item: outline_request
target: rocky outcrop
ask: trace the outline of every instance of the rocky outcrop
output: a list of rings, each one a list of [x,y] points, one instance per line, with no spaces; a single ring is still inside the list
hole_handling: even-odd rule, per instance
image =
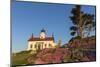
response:
[[[66,46],[66,47],[73,48],[81,47],[87,49],[95,49],[96,47],[96,40],[95,36],[90,37],[81,39],[74,39],[74,40],[69,42]]]
[[[72,51],[78,50],[77,51],[78,54],[82,54],[84,55],[79,57],[81,57],[79,60],[80,61],[95,61],[96,59],[96,40],[95,36],[90,37],[81,39],[76,39],[72,41],[69,42],[66,47],[67,47]],[[76,55],[76,53],[72,54],[75,55]],[[79,56],[77,56],[78,59]]]
[[[69,52],[68,48],[58,48],[54,49],[52,48],[48,48],[41,51],[41,52],[37,54],[37,58],[35,62],[35,64],[43,64],[54,63],[58,63],[67,62],[67,58],[68,58],[70,54],[70,50]]]

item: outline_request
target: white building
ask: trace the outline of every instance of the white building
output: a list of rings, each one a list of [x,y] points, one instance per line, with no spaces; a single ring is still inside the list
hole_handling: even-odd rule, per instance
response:
[[[28,49],[26,50],[31,50],[36,51],[37,50],[41,50],[45,48],[54,48],[56,44],[55,43],[53,34],[51,37],[48,37],[46,34],[46,32],[43,28],[40,33],[40,36],[39,37],[35,37],[32,32],[32,36],[29,38],[28,43]]]

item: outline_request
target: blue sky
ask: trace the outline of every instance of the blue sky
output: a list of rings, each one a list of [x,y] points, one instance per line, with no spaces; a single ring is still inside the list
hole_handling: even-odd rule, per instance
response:
[[[51,36],[53,32],[54,34],[55,40],[57,43],[59,39],[61,39],[63,44],[68,42],[72,36],[70,36],[70,29],[69,31],[70,26],[74,25],[72,24],[70,18],[68,17],[72,15],[71,14],[70,12],[75,5],[59,4],[52,4],[42,3],[26,2],[19,2],[13,1],[12,4],[12,51],[14,52],[23,50],[27,49],[28,41],[27,41],[33,32],[34,34],[34,36],[38,37],[41,29],[44,28],[46,30],[47,36]],[[82,11],[87,12],[85,13],[95,14],[95,7],[89,6],[82,6]]]

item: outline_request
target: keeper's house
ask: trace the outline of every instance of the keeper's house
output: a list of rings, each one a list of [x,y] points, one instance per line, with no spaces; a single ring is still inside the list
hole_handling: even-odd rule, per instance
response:
[[[37,50],[41,50],[45,48],[54,48],[56,44],[54,40],[54,36],[52,35],[51,37],[47,37],[46,34],[46,32],[43,28],[40,33],[40,36],[38,37],[34,37],[33,32],[32,35],[29,39],[28,42],[28,49],[26,50],[31,50],[36,51]]]

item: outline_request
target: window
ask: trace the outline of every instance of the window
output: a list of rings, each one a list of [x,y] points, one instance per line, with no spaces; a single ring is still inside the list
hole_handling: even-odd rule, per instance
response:
[[[42,49],[41,48],[41,44],[38,44],[38,50]]]
[[[30,46],[31,50],[32,48],[32,43]]]
[[[37,48],[37,44],[36,45],[35,43],[34,48]]]
[[[51,47],[51,44],[49,44],[49,47]]]
[[[45,44],[45,48],[46,46],[48,44]]]

